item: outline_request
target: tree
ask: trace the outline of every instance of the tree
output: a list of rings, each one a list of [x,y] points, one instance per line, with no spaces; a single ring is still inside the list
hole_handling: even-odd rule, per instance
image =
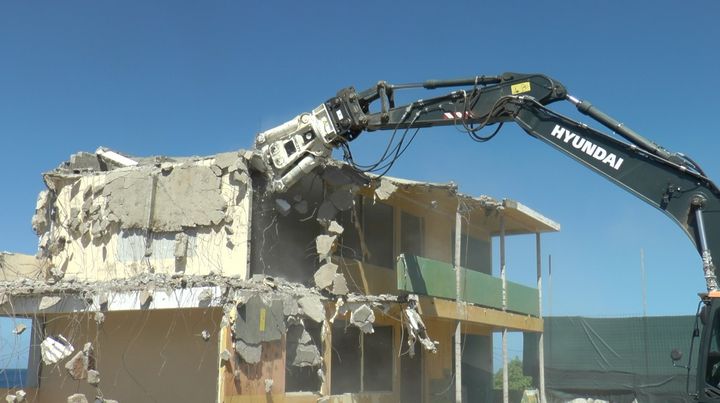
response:
[[[523,367],[522,362],[517,356],[508,363],[508,376],[509,390],[524,390],[532,387],[533,380],[531,376],[525,376],[523,373]],[[502,389],[503,385],[503,372],[501,367],[494,375],[494,389]]]

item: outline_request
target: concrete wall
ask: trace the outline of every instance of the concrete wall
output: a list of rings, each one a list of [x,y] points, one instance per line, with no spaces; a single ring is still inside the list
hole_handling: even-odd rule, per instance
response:
[[[187,162],[136,166],[82,174],[52,172],[45,175],[49,190],[40,195],[33,224],[41,239],[40,254],[48,257],[54,276],[89,281],[125,278],[144,272],[195,275],[214,273],[245,278],[247,274],[248,246],[250,219],[250,180],[243,158],[236,152]]]

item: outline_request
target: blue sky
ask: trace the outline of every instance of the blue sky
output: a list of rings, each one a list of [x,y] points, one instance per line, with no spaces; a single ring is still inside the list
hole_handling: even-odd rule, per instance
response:
[[[255,133],[274,126],[318,105],[344,86],[369,87],[380,79],[395,83],[517,71],[545,73],[564,83],[573,95],[588,100],[652,140],[697,159],[711,177],[720,178],[718,99],[716,94],[720,84],[718,50],[720,2],[635,1],[619,3],[602,1],[412,2],[94,1],[7,1],[0,3],[0,134],[4,144],[0,167],[2,194],[0,250],[34,253],[37,242],[30,225],[37,193],[44,188],[41,175],[80,150],[92,151],[101,145],[133,155],[204,155],[251,146]],[[622,316],[642,314],[640,250],[645,249],[649,315],[691,314],[704,287],[699,258],[688,239],[667,217],[509,124],[495,140],[477,145],[453,128],[425,129],[390,175],[437,182],[456,181],[464,193],[516,199],[562,224],[562,232],[544,237],[544,255],[553,254],[553,266],[552,313],[558,315]],[[508,243],[508,270],[511,281],[534,282],[534,238],[522,237]],[[352,147],[358,160],[371,161],[378,156],[388,134],[364,134]],[[555,109],[579,118],[570,105],[556,105]],[[409,101],[429,94],[411,93],[399,99]]]

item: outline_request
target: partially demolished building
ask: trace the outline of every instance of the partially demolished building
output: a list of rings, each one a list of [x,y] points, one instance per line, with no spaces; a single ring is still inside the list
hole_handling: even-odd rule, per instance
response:
[[[26,354],[28,363],[27,379],[2,391],[9,401],[46,402],[435,402],[454,401],[455,381],[459,377],[468,401],[485,401],[492,391],[493,333],[501,331],[543,332],[538,290],[493,276],[493,239],[515,234],[538,234],[559,230],[559,225],[515,201],[461,195],[455,186],[365,176],[338,162],[308,175],[284,194],[267,193],[261,166],[252,152],[238,151],[202,158],[129,158],[100,148],[97,153],[81,153],[43,177],[48,189],[40,194],[32,224],[40,239],[38,256],[0,255],[0,315],[31,320],[29,351],[3,351],[3,355]],[[500,266],[504,266],[504,248],[500,249]],[[459,323],[462,341],[454,338]]]

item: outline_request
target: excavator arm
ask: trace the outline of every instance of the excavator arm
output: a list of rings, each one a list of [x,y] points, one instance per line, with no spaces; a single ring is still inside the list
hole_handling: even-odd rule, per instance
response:
[[[459,126],[473,134],[485,126],[514,122],[527,132],[615,183],[666,214],[679,225],[692,241],[701,256],[708,291],[717,289],[716,275],[711,251],[720,251],[720,191],[695,162],[682,154],[670,152],[646,139],[602,112],[587,102],[571,97],[561,83],[545,75],[535,74],[506,73],[499,76],[481,76],[452,80],[435,80],[411,84],[392,85],[382,81],[372,88],[358,93],[353,87],[345,88],[309,113],[302,114],[282,125],[259,134],[255,142],[266,164],[271,190],[285,191],[304,175],[331,158],[333,149],[346,146],[364,132],[379,130],[400,130],[450,125]],[[580,112],[592,118],[624,139],[623,141],[548,109],[546,105],[560,101],[568,101],[575,105]],[[417,100],[403,106],[395,106],[395,92],[410,88],[435,88],[462,87],[437,97]],[[370,107],[380,103],[380,111],[371,112]]]

